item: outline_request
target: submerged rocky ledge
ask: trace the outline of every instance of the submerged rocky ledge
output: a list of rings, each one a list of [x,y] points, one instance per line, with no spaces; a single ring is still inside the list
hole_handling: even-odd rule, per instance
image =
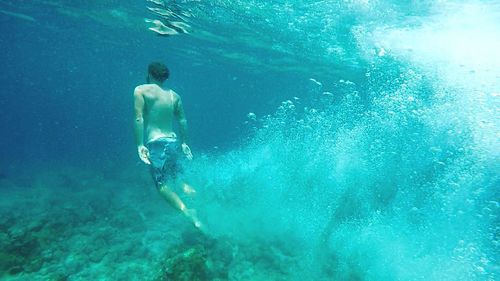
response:
[[[50,173],[30,181],[11,181],[3,178],[0,183],[0,279],[5,280],[147,280],[155,281],[172,280],[287,280],[289,266],[296,261],[293,253],[285,244],[271,243],[258,239],[242,240],[228,236],[214,238],[200,233],[193,228],[158,198],[154,190],[137,182],[121,189],[120,193],[115,192],[121,179],[112,180],[93,176],[91,172],[71,173]]]

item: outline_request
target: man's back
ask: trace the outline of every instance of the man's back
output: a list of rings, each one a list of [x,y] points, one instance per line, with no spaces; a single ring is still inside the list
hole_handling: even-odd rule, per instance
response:
[[[135,89],[144,97],[144,110],[143,114],[146,127],[146,135],[147,141],[161,137],[175,137],[175,134],[173,130],[173,120],[175,113],[176,103],[179,97],[171,90],[165,90],[154,84],[147,84],[139,86]]]

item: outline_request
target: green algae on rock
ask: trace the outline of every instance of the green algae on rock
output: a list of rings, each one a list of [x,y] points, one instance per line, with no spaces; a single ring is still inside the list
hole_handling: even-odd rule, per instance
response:
[[[162,264],[158,276],[154,281],[165,281],[169,280],[188,281],[200,281],[207,280],[208,275],[207,258],[207,250],[202,246],[200,245],[195,247],[187,247],[181,246],[170,250],[167,255],[170,258],[166,258]]]
[[[265,242],[256,239],[249,241],[239,241],[226,236],[215,239],[201,235],[194,235],[188,231],[183,236],[184,240],[181,244],[174,246],[167,250],[164,259],[160,261],[160,268],[154,281],[200,281],[204,280],[221,281],[230,280],[234,281],[253,280],[265,280],[269,281],[284,280],[289,280],[291,272],[286,269],[296,265],[297,259],[281,249],[269,247]]]

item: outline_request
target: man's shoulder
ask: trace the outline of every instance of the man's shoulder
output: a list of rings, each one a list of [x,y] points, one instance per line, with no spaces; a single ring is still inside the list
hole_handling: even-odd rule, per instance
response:
[[[150,84],[144,84],[136,86],[135,90],[134,88],[134,93],[140,94],[141,93],[148,91],[152,89],[152,85]]]
[[[179,94],[172,89],[170,89],[170,93],[171,92],[174,99],[175,100],[180,100],[181,98]]]

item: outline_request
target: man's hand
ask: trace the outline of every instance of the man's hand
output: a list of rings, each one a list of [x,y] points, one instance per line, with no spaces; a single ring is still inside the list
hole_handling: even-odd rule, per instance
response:
[[[189,147],[186,143],[182,143],[182,150],[183,152],[186,156],[188,160],[192,160],[193,158],[192,152],[191,151]]]
[[[151,163],[149,159],[149,150],[143,145],[142,145],[138,147],[138,151],[139,157],[144,163],[150,165]]]

